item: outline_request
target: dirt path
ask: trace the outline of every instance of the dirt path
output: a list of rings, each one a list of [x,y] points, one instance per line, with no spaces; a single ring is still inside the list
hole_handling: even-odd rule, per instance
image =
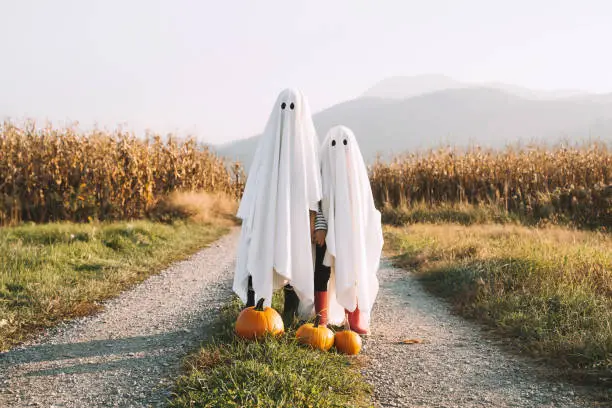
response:
[[[208,325],[229,296],[238,233],[235,231],[188,260],[175,265],[109,302],[102,313],[59,327],[37,341],[0,355],[0,407],[150,407],[165,406],[173,380],[179,372],[181,360],[205,338]],[[478,328],[450,314],[444,304],[426,294],[415,279],[407,272],[384,265],[379,273],[381,289],[373,318],[373,336],[368,338],[364,349],[365,377],[374,385],[377,405],[387,407],[583,407],[589,406],[583,391],[562,383],[541,380],[533,366],[505,353],[501,349],[481,335]],[[397,345],[399,339],[422,337],[427,343],[414,345]]]
[[[205,336],[207,327],[230,294],[230,280],[233,275],[232,267],[238,235],[237,230],[186,261],[178,263],[107,303],[104,311],[92,317],[81,319],[56,329],[36,342],[0,355],[0,407],[138,407],[165,406],[172,379],[179,372],[181,359],[194,349]]]
[[[588,402],[588,390],[582,390],[561,382],[542,379],[533,363],[505,353],[474,325],[450,314],[446,305],[426,294],[416,279],[410,273],[384,264],[379,272],[381,287],[373,315],[373,334],[366,343],[364,355],[367,364],[363,371],[369,381],[375,385],[375,396],[378,406],[387,407],[590,407],[595,405]],[[401,339],[422,338],[425,343],[412,345],[398,344]]]

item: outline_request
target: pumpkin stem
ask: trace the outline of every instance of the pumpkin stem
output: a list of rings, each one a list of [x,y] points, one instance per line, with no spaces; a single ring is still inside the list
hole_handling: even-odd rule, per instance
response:
[[[314,321],[313,327],[316,328],[318,327],[320,323],[321,315],[319,314],[317,314]]]
[[[261,298],[257,303],[254,310],[259,311],[263,311],[264,298]]]

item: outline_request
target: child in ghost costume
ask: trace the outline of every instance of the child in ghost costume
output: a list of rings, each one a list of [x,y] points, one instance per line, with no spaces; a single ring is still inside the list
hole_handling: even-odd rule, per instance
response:
[[[327,224],[327,232],[325,238],[326,251],[322,262],[318,257],[315,267],[317,276],[325,275],[325,266],[331,267],[331,275],[329,279],[328,291],[319,302],[315,302],[315,311],[319,313],[327,311],[327,319],[330,324],[341,325],[346,318],[351,329],[360,334],[368,334],[370,315],[379,287],[377,276],[383,244],[383,238],[380,213],[375,207],[366,166],[354,135],[351,130],[343,126],[337,126],[329,130],[322,144],[319,152],[321,164],[323,196],[322,203],[322,212]],[[321,241],[316,231],[314,240]]]
[[[279,95],[255,153],[237,215],[242,221],[233,287],[234,291],[248,307],[254,305],[255,299],[264,298],[266,306],[270,306],[274,290],[284,286],[285,300],[283,319],[287,326],[291,323],[296,313],[307,315],[313,309],[313,279],[314,274],[312,240],[314,229],[314,217],[321,198],[321,184],[317,153],[317,137],[307,101],[303,94],[297,90],[287,89]]]

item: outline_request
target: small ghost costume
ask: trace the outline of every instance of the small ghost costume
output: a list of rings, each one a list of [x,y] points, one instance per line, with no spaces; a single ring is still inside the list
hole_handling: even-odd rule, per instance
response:
[[[366,330],[369,325],[369,318],[379,287],[377,276],[383,244],[383,238],[380,213],[375,207],[367,169],[355,137],[351,130],[343,126],[337,126],[329,130],[320,148],[323,196],[322,201],[322,210],[328,225],[326,240],[327,250],[324,261],[325,265],[333,267],[329,285],[329,304],[328,308],[329,323],[337,325],[343,323],[345,316],[345,310],[349,312],[349,323],[351,319],[351,312],[360,313],[362,324]]]
[[[300,310],[311,310],[313,306],[314,274],[309,211],[316,211],[321,197],[321,184],[318,157],[316,133],[306,98],[298,90],[286,89],[279,95],[257,147],[248,176],[243,196],[237,214],[242,221],[242,227],[238,250],[233,290],[246,304],[249,274],[251,278],[256,299],[265,298],[265,305],[270,306],[273,292],[287,283],[292,285],[300,301]]]

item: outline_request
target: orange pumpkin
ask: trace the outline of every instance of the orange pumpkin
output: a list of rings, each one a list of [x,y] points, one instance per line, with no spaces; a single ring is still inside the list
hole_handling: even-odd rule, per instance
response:
[[[349,329],[344,330],[336,333],[334,341],[336,349],[341,353],[351,355],[357,355],[360,351],[362,347],[362,341],[360,336],[355,332]]]
[[[334,345],[334,335],[332,331],[326,327],[322,326],[319,326],[321,316],[317,314],[314,323],[307,323],[299,327],[296,333],[296,337],[300,343],[305,344],[317,349],[327,351]]]
[[[235,332],[239,337],[252,340],[263,337],[268,333],[277,336],[284,333],[284,326],[281,316],[272,307],[263,307],[264,299],[262,297],[255,306],[244,309],[238,316],[235,327]]]

